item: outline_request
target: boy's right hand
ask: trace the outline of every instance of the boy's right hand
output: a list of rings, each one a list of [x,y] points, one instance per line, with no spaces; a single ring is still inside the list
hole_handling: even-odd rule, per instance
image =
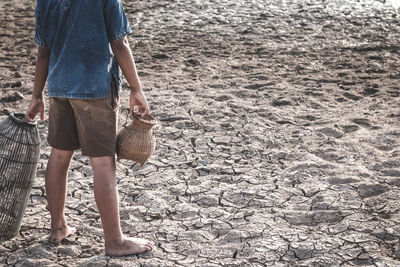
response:
[[[130,97],[130,116],[132,116],[136,106],[137,107],[137,111],[136,109],[135,114],[138,114],[139,116],[143,116],[148,114],[149,112],[149,107],[146,99],[142,91],[140,90],[131,90]]]
[[[40,112],[40,120],[43,121],[44,119],[44,101],[43,96],[41,97],[32,97],[32,99],[26,112],[25,116],[25,120],[29,122],[33,122],[38,112],[39,114]]]

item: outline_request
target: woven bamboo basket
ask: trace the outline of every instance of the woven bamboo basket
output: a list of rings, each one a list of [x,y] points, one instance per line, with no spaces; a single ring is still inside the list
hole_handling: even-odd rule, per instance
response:
[[[0,240],[8,240],[14,237],[18,234],[29,197],[39,158],[40,150],[40,141],[37,128],[36,123],[29,123],[24,120],[24,114],[20,113],[12,113],[0,123]]]
[[[118,159],[126,159],[134,161],[143,165],[153,153],[155,149],[155,137],[152,129],[156,122],[155,118],[150,114],[141,117],[134,115],[131,123],[121,129],[118,134],[117,139],[117,155]]]

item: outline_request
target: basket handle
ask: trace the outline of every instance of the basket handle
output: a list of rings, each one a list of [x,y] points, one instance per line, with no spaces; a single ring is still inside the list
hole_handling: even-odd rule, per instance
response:
[[[138,117],[138,115],[136,115],[133,111],[133,115],[130,115],[129,110],[126,115],[125,122],[122,127],[126,127],[128,124],[128,118],[133,119],[134,117]]]
[[[141,115],[140,117],[137,113],[136,114],[133,110],[132,115],[128,115],[131,113],[128,112],[126,116],[125,123],[124,122],[123,127],[126,127],[128,124],[128,116],[131,119],[137,118],[135,119],[141,120]],[[153,121],[154,119],[154,124],[158,123],[157,122],[157,121],[152,115],[148,114],[151,118]]]

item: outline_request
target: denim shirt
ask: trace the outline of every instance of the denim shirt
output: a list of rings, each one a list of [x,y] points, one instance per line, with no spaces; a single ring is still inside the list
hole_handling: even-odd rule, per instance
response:
[[[50,58],[48,74],[48,96],[53,97],[61,97],[87,99],[104,98],[109,97],[112,74],[117,84],[118,93],[121,93],[121,71],[113,54],[110,45],[110,41],[119,39],[132,32],[122,6],[121,0],[37,0],[35,15],[36,21],[35,41],[40,47],[48,46],[50,50]]]

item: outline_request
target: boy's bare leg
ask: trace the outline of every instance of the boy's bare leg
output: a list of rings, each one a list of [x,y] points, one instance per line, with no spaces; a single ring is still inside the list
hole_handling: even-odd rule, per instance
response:
[[[148,240],[137,238],[129,238],[124,236],[121,230],[119,212],[119,204],[118,193],[115,174],[116,168],[114,157],[92,157],[90,160],[94,173],[94,190],[96,203],[100,214],[104,234],[105,244],[105,254],[111,256],[122,256],[142,253],[153,249],[153,245]]]
[[[45,182],[46,184],[46,196],[51,218],[51,228],[50,241],[58,243],[60,242],[69,235],[74,233],[77,230],[68,226],[66,220],[64,211],[67,183],[67,176],[69,165],[74,151],[68,151],[52,148],[51,154],[47,165]]]

